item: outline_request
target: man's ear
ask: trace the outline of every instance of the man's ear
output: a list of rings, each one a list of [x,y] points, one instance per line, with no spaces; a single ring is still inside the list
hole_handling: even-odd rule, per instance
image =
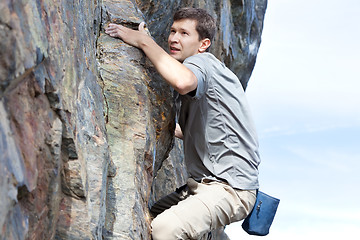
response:
[[[198,51],[201,53],[205,52],[210,46],[211,44],[211,40],[207,38],[206,38],[202,40],[201,39],[201,43]]]

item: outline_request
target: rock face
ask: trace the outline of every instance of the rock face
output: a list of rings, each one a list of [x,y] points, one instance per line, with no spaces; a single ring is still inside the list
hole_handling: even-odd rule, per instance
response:
[[[105,203],[109,156],[107,136],[103,114],[104,110],[102,89],[99,84],[99,77],[96,55],[96,41],[100,28],[100,20],[101,10],[100,1],[32,1],[24,0],[18,1],[6,0],[0,2],[0,50],[0,90],[1,132],[0,149],[1,189],[0,222],[2,239],[86,239],[101,238],[105,217]]]
[[[252,71],[260,43],[263,20],[267,2],[263,0],[232,1],[228,0],[199,1],[159,0],[108,0],[98,1],[2,0],[0,6],[0,239],[150,239],[148,206],[186,181],[186,170],[182,163],[182,146],[180,141],[174,139],[174,109],[171,89],[157,74],[142,52],[104,34],[103,29],[110,22],[120,23],[133,28],[143,21],[147,22],[150,34],[164,47],[172,15],[179,7],[190,6],[207,8],[218,20],[218,32],[211,51],[237,74],[245,87]]]

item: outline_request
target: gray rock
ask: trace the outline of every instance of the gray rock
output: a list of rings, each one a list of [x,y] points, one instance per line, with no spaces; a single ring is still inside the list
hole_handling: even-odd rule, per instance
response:
[[[245,88],[255,62],[260,41],[267,0],[223,1],[136,0],[72,1],[26,0],[14,1],[6,0],[0,2],[0,173],[0,239],[150,239],[150,217],[147,206],[185,183],[187,176],[183,161],[181,140],[174,140],[175,116],[172,90],[159,76],[141,51],[106,35],[103,30],[110,22],[120,23],[135,29],[141,21],[145,21],[151,34],[161,46],[166,47],[166,35],[174,11],[183,6],[205,7],[218,21],[218,31],[211,51],[237,74]],[[223,230],[213,232],[213,239],[224,239]]]

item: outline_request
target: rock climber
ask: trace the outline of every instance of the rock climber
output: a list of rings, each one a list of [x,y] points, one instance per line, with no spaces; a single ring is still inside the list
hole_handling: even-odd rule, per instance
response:
[[[110,24],[104,31],[112,37],[117,37],[129,44],[142,50],[153,64],[164,80],[173,87],[178,94],[179,105],[175,136],[183,139],[184,151],[184,159],[189,177],[186,185],[158,201],[150,210],[155,217],[151,223],[153,240],[192,239],[204,239],[210,231],[243,219],[251,212],[256,200],[256,191],[259,187],[258,178],[258,166],[260,162],[257,135],[243,88],[237,76],[212,54],[208,50],[214,38],[216,27],[215,19],[206,11],[198,8],[182,8],[175,13],[168,40],[168,52],[161,48],[147,33],[144,27],[144,22],[140,24],[138,30],[133,30],[117,24]]]

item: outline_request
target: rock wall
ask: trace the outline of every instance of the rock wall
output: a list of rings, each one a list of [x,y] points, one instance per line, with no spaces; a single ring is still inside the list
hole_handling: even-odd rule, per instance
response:
[[[104,234],[105,239],[149,239],[150,227],[149,229],[150,218],[148,210],[148,204],[154,172],[158,169],[170,150],[173,143],[174,120],[174,113],[172,101],[172,93],[169,86],[162,80],[153,80],[151,76],[153,71],[142,52],[124,43],[118,39],[111,38],[102,31],[98,39],[99,66],[107,109],[105,117],[113,169],[113,174],[109,175],[107,189],[107,207],[106,222]],[[136,26],[144,19],[138,8],[130,1],[104,1],[102,16],[102,30],[110,22],[122,23],[130,27]]]
[[[105,188],[107,177],[109,157],[104,117],[103,94],[100,86],[96,55],[96,41],[100,27],[100,1],[93,1],[5,0],[0,2],[0,90],[1,138],[0,142],[1,196],[0,213],[1,239],[86,239],[101,238],[105,215]]]
[[[260,42],[266,0],[215,0],[211,1],[137,0],[52,1],[48,0],[2,0],[0,4],[0,227],[0,239],[150,239],[148,205],[184,183],[186,178],[186,170],[182,163],[181,142],[174,139],[174,109],[171,89],[156,73],[151,64],[140,51],[104,34],[103,29],[110,22],[120,23],[133,28],[143,21],[147,23],[150,33],[164,47],[172,13],[181,6],[193,6],[207,8],[218,19],[218,32],[211,51],[236,72],[245,88],[253,67]]]

